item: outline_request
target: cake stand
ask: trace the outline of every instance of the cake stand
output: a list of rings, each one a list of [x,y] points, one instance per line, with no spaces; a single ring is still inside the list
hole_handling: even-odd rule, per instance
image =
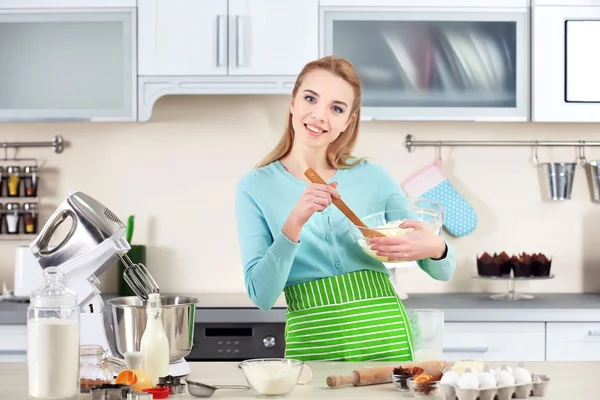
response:
[[[553,273],[548,276],[541,276],[519,277],[515,277],[511,275],[497,276],[491,276],[473,275],[472,278],[479,279],[494,280],[499,281],[503,280],[508,281],[508,292],[499,294],[490,295],[490,299],[497,300],[528,300],[536,298],[529,294],[519,293],[515,291],[515,281],[527,281],[546,280],[555,278]]]

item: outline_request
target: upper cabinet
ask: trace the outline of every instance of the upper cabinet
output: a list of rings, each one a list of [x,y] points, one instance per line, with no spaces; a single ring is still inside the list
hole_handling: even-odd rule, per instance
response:
[[[136,70],[136,12],[135,8],[103,8],[99,11],[85,8],[43,8],[10,8],[3,1],[0,11],[0,121],[60,121],[64,120],[119,121],[133,121],[137,120],[136,99],[137,83]],[[32,6],[39,2],[25,0],[21,2],[23,7]]]
[[[264,94],[289,93],[297,75],[306,63],[318,57],[318,0],[145,0],[138,3],[139,21],[139,120],[149,120],[153,103],[160,97],[168,94],[239,93]]]
[[[471,8],[454,1],[452,8],[424,4],[420,7],[333,7],[321,7],[321,55],[335,54],[350,60],[354,65],[363,83],[364,119],[435,120],[477,120],[526,121],[529,117],[529,14],[527,3],[509,4],[510,8],[491,3],[486,7],[480,1],[478,8]]]
[[[544,0],[534,2],[533,12],[533,97],[532,120],[539,122],[600,122],[600,58],[595,50],[600,36],[600,2],[592,0]]]

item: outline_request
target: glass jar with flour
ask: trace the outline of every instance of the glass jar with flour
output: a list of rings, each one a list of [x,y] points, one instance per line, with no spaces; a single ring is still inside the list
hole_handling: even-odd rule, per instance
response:
[[[44,268],[44,283],[40,289],[31,295],[27,321],[28,341],[27,357],[28,361],[28,390],[30,399],[41,400],[68,400],[77,398],[80,387],[80,377],[79,373],[80,363],[79,351],[80,345],[80,337],[79,314],[76,293],[66,288],[63,283],[63,273],[61,268],[57,267]]]

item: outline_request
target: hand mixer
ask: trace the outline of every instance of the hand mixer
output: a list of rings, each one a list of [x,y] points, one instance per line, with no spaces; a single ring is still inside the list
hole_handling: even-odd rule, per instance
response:
[[[127,283],[138,297],[145,301],[150,293],[159,293],[159,287],[144,265],[133,263],[127,254],[131,247],[125,238],[126,227],[113,212],[93,198],[79,191],[72,191],[49,218],[34,241],[30,244],[30,248],[42,268],[57,266],[63,269],[64,285],[77,293],[81,317],[81,344],[89,344],[102,345],[104,349],[114,354],[114,343],[109,343],[108,338],[113,338],[110,320],[99,291],[96,286],[100,283],[97,278],[120,259],[125,266],[124,277]],[[59,227],[70,219],[72,220],[70,229],[64,238],[55,247],[49,248],[52,240]]]

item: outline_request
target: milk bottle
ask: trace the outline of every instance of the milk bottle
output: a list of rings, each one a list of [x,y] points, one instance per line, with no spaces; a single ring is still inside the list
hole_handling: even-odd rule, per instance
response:
[[[28,391],[30,399],[41,400],[64,400],[76,398],[79,392],[79,386],[80,378],[79,374],[80,360],[79,356],[80,336],[79,314],[76,293],[69,290],[63,285],[63,270],[58,267],[49,267],[44,270],[44,283],[40,289],[31,295],[27,321],[28,343],[27,359],[28,369]]]
[[[160,377],[164,377],[169,375],[169,342],[162,323],[162,304],[158,293],[153,293],[149,295],[146,308],[147,320],[146,327],[141,339],[140,349],[143,359],[143,368],[150,377],[152,381],[153,386],[157,385]]]

